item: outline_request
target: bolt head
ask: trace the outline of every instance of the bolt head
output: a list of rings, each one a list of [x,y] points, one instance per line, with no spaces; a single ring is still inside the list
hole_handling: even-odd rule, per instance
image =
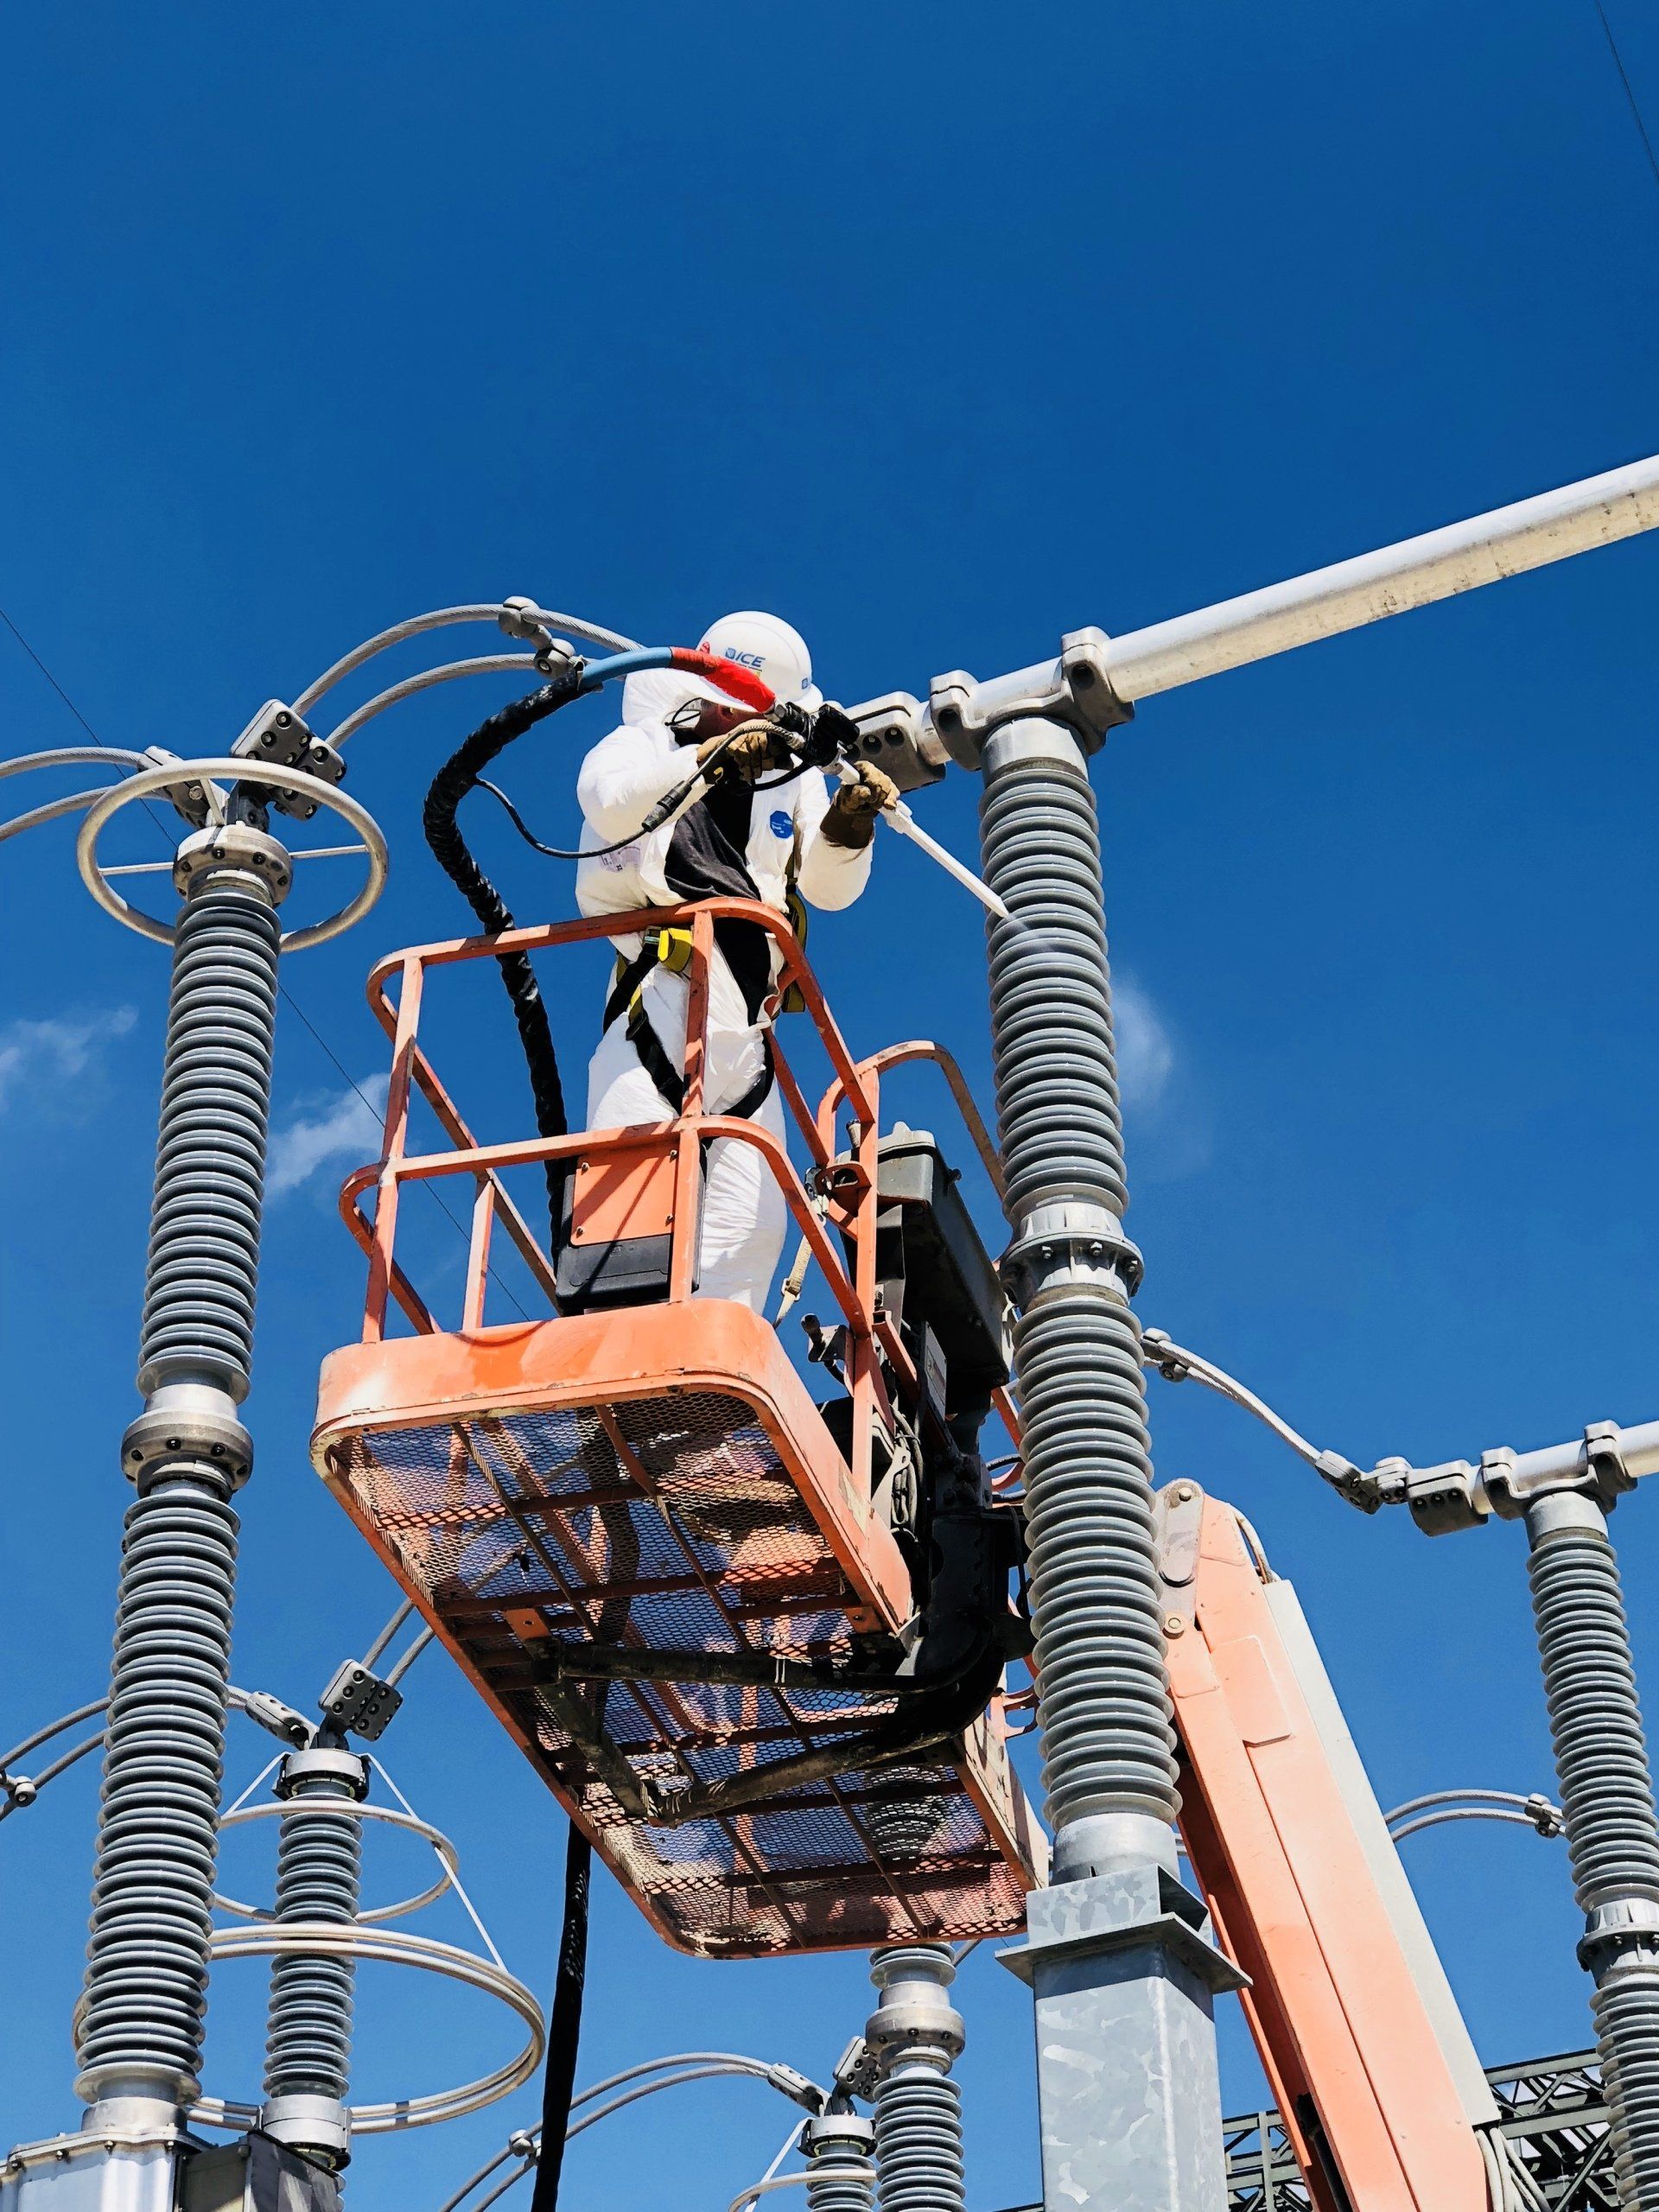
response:
[[[1170,1612],[1164,1615],[1163,1624],[1166,1634],[1171,1636],[1177,1636],[1185,1632],[1185,1624],[1182,1617],[1179,1613]]]

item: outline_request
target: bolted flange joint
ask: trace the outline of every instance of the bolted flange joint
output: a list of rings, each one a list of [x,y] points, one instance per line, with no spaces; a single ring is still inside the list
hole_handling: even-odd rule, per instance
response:
[[[1046,1291],[1093,1287],[1122,1299],[1132,1297],[1145,1274],[1141,1253],[1124,1232],[1121,1220],[1108,1207],[1075,1199],[1037,1206],[1017,1224],[1016,1232],[1000,1264],[1001,1277],[1013,1301],[1023,1311]]]
[[[267,2099],[260,2110],[259,2128],[277,2142],[299,2152],[335,2172],[350,2163],[351,2126],[345,2106],[338,2100],[312,2094],[291,2093]]]
[[[801,2150],[810,2158],[830,2160],[839,2157],[868,2158],[874,2147],[874,2121],[849,2109],[839,2111],[830,2110],[809,2117],[801,2133]]]
[[[195,897],[210,880],[220,884],[231,880],[264,897],[273,906],[280,904],[292,887],[292,868],[289,854],[279,840],[247,824],[227,823],[198,830],[182,842],[176,853],[172,871],[174,886],[182,898]]]
[[[175,1408],[146,1411],[130,1423],[122,1437],[121,1463],[127,1478],[143,1490],[152,1485],[166,1470],[219,1480],[229,1495],[247,1480],[253,1463],[253,1439],[238,1419],[204,1409]]]
[[[951,1970],[949,1955],[932,1946],[916,1946],[877,1952],[873,1958],[873,1972],[881,1989],[881,2001],[865,2025],[865,2040],[871,2052],[886,2061],[899,2051],[926,2048],[953,2060],[965,2046],[965,2024],[945,1993]]]
[[[1592,1910],[1586,1916],[1586,1930],[1576,1948],[1580,1965],[1599,1980],[1626,1955],[1639,1954],[1646,1961],[1659,1959],[1659,1903],[1648,1897],[1637,1895],[1612,1900]]]

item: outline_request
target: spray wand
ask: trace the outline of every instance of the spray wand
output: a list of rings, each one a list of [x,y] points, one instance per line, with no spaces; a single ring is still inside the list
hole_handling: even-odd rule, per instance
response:
[[[899,835],[907,838],[975,897],[993,915],[1006,921],[1013,918],[1000,897],[963,862],[918,825],[906,803],[897,798],[880,811],[880,817]],[[843,785],[859,781],[856,770],[843,760],[836,761],[836,772]]]

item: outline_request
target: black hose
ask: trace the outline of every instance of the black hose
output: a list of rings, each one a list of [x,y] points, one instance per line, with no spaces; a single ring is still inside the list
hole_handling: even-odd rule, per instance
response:
[[[428,791],[422,819],[429,846],[488,935],[513,928],[512,912],[472,855],[457,825],[458,805],[479,781],[480,772],[518,738],[577,696],[578,671],[505,708],[479,727],[442,768]],[[591,1847],[573,1821],[568,1827],[563,1921],[544,2069],[542,2137],[531,2212],[555,2212],[577,2058],[586,1971]],[[546,1007],[526,954],[497,955],[529,1071],[538,1134],[548,1138],[568,1135],[568,1116]],[[565,1163],[548,1160],[546,1171],[553,1247],[561,1235]]]
[[[480,772],[509,745],[577,696],[578,676],[573,673],[499,710],[473,732],[434,778],[423,807],[423,825],[429,849],[467,902],[485,933],[494,935],[514,927],[513,917],[497,888],[474,860],[456,823],[458,805],[480,780]],[[513,1013],[530,1076],[537,1133],[545,1138],[568,1135],[568,1116],[547,1011],[528,956],[517,951],[497,957]],[[550,1160],[544,1164],[554,1239],[558,1240],[567,1163]]]
[[[577,2059],[585,1982],[592,1846],[573,1821],[568,1827],[563,1929],[544,2068],[540,2144],[530,2212],[556,2212],[557,2202]]]
[[[574,862],[599,859],[624,851],[662,827],[701,785],[709,784],[724,756],[742,730],[732,731],[686,779],[656,802],[640,823],[626,835],[607,844],[568,849],[556,848],[538,838],[528,826],[513,800],[493,782],[474,776],[472,786],[483,791],[499,802],[519,836],[536,851],[547,857]],[[755,790],[768,790],[803,772],[798,768],[784,776],[751,786]]]

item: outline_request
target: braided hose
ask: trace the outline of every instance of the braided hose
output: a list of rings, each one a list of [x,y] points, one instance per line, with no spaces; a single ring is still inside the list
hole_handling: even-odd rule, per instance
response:
[[[251,1461],[251,1445],[235,1410],[248,1389],[280,936],[273,906],[287,867],[281,848],[262,833],[233,826],[188,841],[180,859],[196,847],[175,934],[139,1368],[147,1408],[124,1440],[124,1458],[139,1493],[125,1520],[86,1977],[76,2027],[79,2094],[95,2101],[140,2097],[176,2110],[196,2094],[201,2051],[238,1522],[227,1498]]]
[[[199,2087],[236,1554],[237,1516],[207,1484],[181,1479],[158,1484],[133,1503],[126,1515],[85,1997],[76,2023],[81,2094],[95,2097],[113,2075],[150,2079],[176,2102],[188,2101]]]
[[[1024,1308],[1014,1340],[1025,1425],[1026,1510],[1048,1818],[1057,1832],[1094,1815],[1138,1815],[1172,1823],[1179,1805],[1165,1665],[1139,1326],[1126,1299],[1135,1262],[1120,1227],[1127,1201],[1095,804],[1080,751],[1066,731],[1031,721],[998,734],[987,750],[981,826],[985,875],[1014,918],[988,922],[992,1024],[1000,1130],[1014,1236],[1009,1263]]]
[[[178,1377],[214,1382],[239,1403],[249,1384],[276,1007],[279,924],[270,905],[248,891],[212,883],[181,912],[175,940],[140,1354],[139,1388],[148,1393]]]
[[[1557,1492],[1528,1510],[1530,1586],[1575,1893],[1588,1925],[1579,1955],[1597,1981],[1592,2005],[1614,2134],[1620,2202],[1639,2212],[1659,2212],[1659,1833],[1618,1565],[1601,1508],[1588,1496]]]
[[[960,2090],[950,2070],[963,2044],[963,2022],[945,1994],[956,1970],[949,1947],[915,1944],[880,1951],[872,1957],[872,1976],[881,1993],[880,2005],[866,2027],[867,2042],[878,2055],[880,2069],[874,2099],[876,2177],[880,2212],[964,2212],[965,2177]]]
[[[267,2099],[305,2094],[344,2102],[349,2088],[354,1970],[350,1961],[291,1955],[276,1959],[271,1973],[264,2088]],[[361,1822],[354,1816],[321,1809],[327,1801],[354,1800],[358,1793],[345,1777],[321,1775],[296,1779],[289,1792],[295,1808],[281,1820],[276,1868],[276,1919],[354,1923],[357,1916],[361,1866]]]

